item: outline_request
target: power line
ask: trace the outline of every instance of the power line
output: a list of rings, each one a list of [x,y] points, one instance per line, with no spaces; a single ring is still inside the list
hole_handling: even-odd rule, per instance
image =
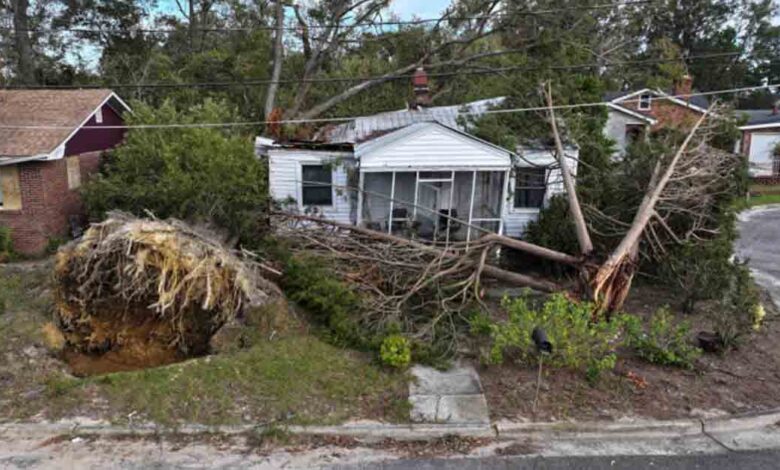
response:
[[[272,124],[340,123],[352,121],[369,116],[353,116],[349,117],[318,118],[306,119],[295,119],[272,121],[246,121],[242,122],[161,124],[115,125],[105,125],[91,126],[86,129],[164,129],[250,127]],[[733,94],[759,90],[765,90],[780,87],[780,83],[752,86],[686,94],[666,95],[652,99],[657,100],[669,100],[673,99],[686,100],[693,97]],[[548,111],[547,105],[530,107],[499,109],[494,109],[483,111],[457,111],[457,115],[472,115],[479,116],[497,114],[510,114],[514,113]],[[592,102],[554,105],[552,108],[556,110],[567,110],[571,109],[603,107],[613,103],[609,101]],[[72,126],[1,125],[0,129],[31,130],[51,130],[72,129]],[[621,100],[621,103],[628,103],[639,102],[641,98]]]
[[[393,76],[381,75],[342,77],[319,77],[294,79],[230,81],[163,83],[117,84],[51,85],[7,85],[0,87],[0,89],[89,89],[104,88],[127,89],[156,88],[212,88],[262,86],[274,83],[281,84],[320,83],[346,83],[370,81],[381,81],[386,82],[412,79],[414,74],[398,74]],[[595,69],[639,65],[652,65],[664,63],[685,62],[731,57],[752,57],[761,50],[748,54],[737,51],[694,55],[673,59],[648,59],[625,61],[618,61],[603,63],[596,62],[567,65],[533,66],[512,66],[472,70],[462,70],[447,72],[430,72],[426,74],[431,78],[441,78],[461,76],[484,75],[493,75],[514,72],[546,70],[557,70],[562,71]],[[527,52],[526,50],[506,51],[507,54]],[[779,61],[768,61],[774,63]],[[460,64],[450,64],[454,66]]]
[[[79,33],[106,33],[129,32],[169,34],[180,32],[186,32],[191,30],[199,32],[241,32],[264,31],[276,31],[276,26],[253,26],[255,27],[192,28],[184,27],[180,29],[173,28],[30,28],[18,29],[18,31],[42,33],[70,32]],[[367,28],[379,26],[415,26],[448,21],[470,21],[501,20],[509,17],[498,15],[464,16],[445,16],[435,18],[425,18],[409,20],[381,21],[370,21],[357,27],[362,28]],[[524,16],[535,16],[557,14],[572,11],[588,11],[608,9],[624,6],[631,6],[658,3],[658,0],[638,0],[603,4],[578,6],[532,11],[521,11],[513,12],[513,15]],[[283,26],[284,31],[297,31],[321,29],[327,29],[337,26],[355,26],[351,23],[338,22],[332,25]],[[0,30],[11,31],[17,31],[14,27],[0,27]]]

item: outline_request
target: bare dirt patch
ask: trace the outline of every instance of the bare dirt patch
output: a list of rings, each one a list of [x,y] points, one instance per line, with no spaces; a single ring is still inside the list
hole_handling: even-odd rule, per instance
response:
[[[780,316],[766,300],[767,316],[762,329],[746,338],[740,348],[721,355],[704,354],[697,362],[693,371],[654,365],[634,356],[628,351],[622,351],[615,371],[606,374],[595,386],[588,385],[582,372],[545,368],[535,419],[539,421],[573,419],[616,419],[626,416],[666,419],[715,412],[734,413],[761,410],[780,406],[780,344],[776,341],[780,333]],[[534,419],[532,404],[536,389],[537,367],[507,363],[500,366],[478,366],[492,418],[517,420]],[[669,304],[678,317],[690,321],[693,333],[710,328],[706,310],[715,305],[703,305],[694,315],[682,315],[674,293],[665,289],[639,284],[633,289],[625,307],[626,311],[646,317],[664,304]]]

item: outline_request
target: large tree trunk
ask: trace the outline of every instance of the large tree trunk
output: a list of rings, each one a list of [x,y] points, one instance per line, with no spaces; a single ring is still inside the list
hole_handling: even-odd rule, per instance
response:
[[[632,222],[630,228],[617,247],[593,275],[590,279],[590,287],[595,304],[594,319],[621,309],[624,301],[629,291],[636,269],[636,265],[641,237],[654,214],[656,205],[673,174],[679,161],[685,153],[689,144],[699,128],[709,114],[709,110],[700,117],[663,171],[663,161],[659,160],[656,166],[653,177]]]
[[[558,160],[560,166],[569,206],[570,213],[574,222],[577,238],[581,253],[586,256],[590,254],[593,250],[593,246],[578,198],[573,177],[566,159],[565,153],[558,129],[553,104],[551,88],[548,82],[545,91],[546,99],[548,110],[550,123],[555,142]]]
[[[284,4],[283,0],[276,0],[276,24],[274,48],[274,57],[273,68],[271,78],[271,82],[268,87],[264,111],[264,115],[266,119],[270,116],[275,106],[275,101],[281,75],[284,50],[283,38],[284,26]]]
[[[28,10],[29,4],[29,0],[12,0],[15,46],[18,57],[17,66],[17,75],[20,82],[25,85],[32,85],[36,83],[35,76],[34,59],[30,36]]]

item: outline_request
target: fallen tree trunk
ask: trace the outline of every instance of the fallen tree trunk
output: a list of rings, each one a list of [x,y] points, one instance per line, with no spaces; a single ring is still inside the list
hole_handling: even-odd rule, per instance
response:
[[[458,252],[467,250],[466,245],[454,243],[443,249],[413,240],[386,233],[312,216],[282,212],[274,212],[278,216],[330,226],[397,244],[410,246],[439,255],[458,257]],[[495,244],[517,249],[533,255],[570,265],[577,266],[581,264],[580,258],[525,242],[496,234],[489,234],[479,239],[479,246],[472,242],[470,249],[474,251],[487,248]],[[527,287],[544,292],[552,292],[564,290],[564,286],[554,282],[536,277],[510,271],[490,265],[484,264],[481,268],[481,273],[489,277],[504,281],[522,287]],[[469,265],[477,269],[479,263],[475,260],[469,260]],[[451,254],[447,254],[448,250]]]

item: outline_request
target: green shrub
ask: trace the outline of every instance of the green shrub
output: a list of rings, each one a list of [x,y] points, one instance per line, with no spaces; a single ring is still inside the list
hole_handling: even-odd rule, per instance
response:
[[[674,318],[667,307],[663,307],[654,313],[649,322],[648,332],[644,331],[638,319],[630,323],[628,344],[634,348],[640,357],[652,363],[692,369],[694,361],[701,355],[701,350],[690,343],[690,325],[686,322],[675,323]]]
[[[0,226],[0,262],[6,261],[12,257],[13,253],[13,245],[11,229],[8,227]]]
[[[142,217],[149,211],[161,218],[174,217],[192,222],[213,224],[227,232],[232,239],[246,245],[253,245],[263,236],[267,223],[267,173],[265,165],[255,157],[251,136],[238,134],[237,131],[213,128],[173,128],[151,129],[130,129],[123,143],[106,158],[100,173],[83,187],[84,201],[91,217],[101,219],[108,210],[120,209]],[[169,101],[156,108],[138,103],[127,124],[150,124],[193,123],[231,121],[233,113],[224,105],[207,100],[204,104],[183,111],[177,110]]]
[[[68,240],[63,237],[53,236],[55,237],[49,237],[47,241],[46,252],[48,254],[52,254],[56,253],[60,246],[66,244]]]
[[[360,296],[345,283],[333,276],[323,264],[323,260],[313,257],[292,256],[287,260],[281,284],[288,297],[309,312],[315,322],[326,328],[326,339],[335,344],[343,346],[352,346],[361,349],[373,348],[376,342],[366,336],[356,320],[362,308]]]
[[[411,361],[411,345],[408,339],[401,335],[392,335],[385,338],[380,347],[380,360],[386,365],[397,368],[407,368]]]
[[[540,308],[534,308],[526,297],[511,300],[505,299],[503,305],[508,313],[508,321],[497,323],[490,322],[483,316],[477,316],[472,321],[472,331],[487,332],[490,338],[490,348],[486,359],[490,363],[501,363],[509,353],[521,362],[529,364],[535,362],[534,344],[531,337],[533,329],[538,326],[544,329],[553,347],[553,352],[546,363],[554,367],[563,367],[585,371],[590,380],[596,380],[602,371],[614,368],[616,360],[615,349],[622,344],[625,327],[628,321],[628,315],[615,315],[611,321],[591,323],[592,304],[584,302],[580,303],[571,301],[562,294],[552,294]]]
[[[728,236],[720,236],[714,239],[692,243],[688,242],[672,248],[659,265],[659,275],[664,282],[678,289],[683,295],[682,309],[684,313],[693,313],[695,307],[698,302],[718,298],[727,288],[733,276],[733,269],[731,261],[733,240]]]
[[[731,278],[720,302],[713,314],[713,326],[723,346],[729,348],[738,346],[743,337],[754,328],[761,313],[759,293],[754,283],[746,262],[735,260],[731,270]]]

